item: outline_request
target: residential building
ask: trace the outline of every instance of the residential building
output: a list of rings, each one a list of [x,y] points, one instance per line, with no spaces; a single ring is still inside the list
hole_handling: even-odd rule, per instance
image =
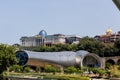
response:
[[[117,32],[119,33],[112,33],[112,31],[109,27],[106,31],[106,34],[104,35],[96,35],[94,38],[101,41],[105,43],[115,42],[116,40],[120,39],[120,31]]]

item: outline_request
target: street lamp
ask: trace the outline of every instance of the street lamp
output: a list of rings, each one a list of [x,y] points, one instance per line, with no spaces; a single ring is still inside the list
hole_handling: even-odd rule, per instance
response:
[[[118,8],[120,11],[120,0],[112,0]]]

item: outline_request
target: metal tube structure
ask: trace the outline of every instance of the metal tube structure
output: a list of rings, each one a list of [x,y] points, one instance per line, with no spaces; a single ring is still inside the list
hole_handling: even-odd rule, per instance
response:
[[[72,66],[81,66],[79,67],[84,66],[93,67],[102,68],[102,62],[99,56],[96,55],[92,53],[86,52],[88,51],[81,50],[79,51],[74,52],[72,51],[53,52],[42,52],[26,51],[18,51],[16,52],[16,56],[19,62],[19,65],[23,65],[21,66],[27,65],[31,65],[31,63],[29,62],[33,61],[35,62],[32,62],[37,64],[41,62],[53,63],[54,64],[61,65],[65,67]]]

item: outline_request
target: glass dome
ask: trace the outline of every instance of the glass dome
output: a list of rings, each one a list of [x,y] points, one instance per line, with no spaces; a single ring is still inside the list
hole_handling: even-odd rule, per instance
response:
[[[45,30],[41,30],[39,33],[39,35],[43,36],[41,37],[46,37],[47,36],[47,32]]]

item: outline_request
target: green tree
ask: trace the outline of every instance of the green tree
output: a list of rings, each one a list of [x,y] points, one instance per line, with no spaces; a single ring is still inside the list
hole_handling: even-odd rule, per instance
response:
[[[66,45],[64,44],[56,44],[55,46],[57,49],[57,51],[66,51]]]
[[[58,50],[58,48],[54,46],[52,46],[51,48],[50,46],[50,51],[53,52],[57,52]]]
[[[2,44],[0,44],[0,73],[1,73],[5,70],[7,70],[7,68],[17,63],[17,61],[15,53],[15,48],[14,47]]]
[[[5,44],[0,44],[0,74],[1,74],[11,66],[17,63],[19,61],[17,61],[15,53],[16,49],[12,46],[4,45]]]
[[[117,56],[120,56],[120,39],[119,39],[115,41],[114,45],[115,49],[116,47],[118,51],[117,52]]]
[[[118,51],[118,49],[113,46],[105,46],[104,49],[104,56],[107,57],[112,56],[116,56]]]
[[[120,49],[120,39],[119,39],[115,41],[114,46],[119,49]]]
[[[66,44],[66,51],[73,51],[74,49],[72,44]]]
[[[41,46],[40,49],[41,52],[45,52],[48,51],[48,47],[44,46]]]
[[[76,50],[87,50],[89,52],[94,53],[100,55],[101,55],[102,52],[103,54],[103,50],[105,45],[99,41],[93,38],[85,37],[84,39],[83,37],[78,45],[78,49]]]

